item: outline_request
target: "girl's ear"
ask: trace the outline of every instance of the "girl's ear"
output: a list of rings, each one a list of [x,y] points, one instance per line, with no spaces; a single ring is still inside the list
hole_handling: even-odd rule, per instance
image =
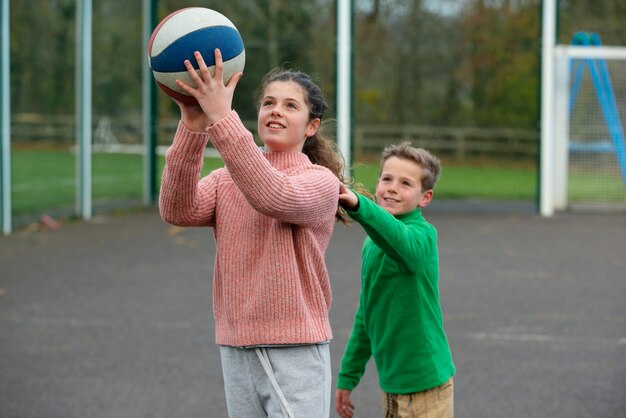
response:
[[[321,123],[321,119],[319,118],[315,118],[310,121],[306,130],[305,134],[306,138],[314,136],[317,132],[319,128]]]
[[[431,189],[423,193],[419,202],[418,205],[419,208],[425,208],[431,202],[433,195],[433,190]]]

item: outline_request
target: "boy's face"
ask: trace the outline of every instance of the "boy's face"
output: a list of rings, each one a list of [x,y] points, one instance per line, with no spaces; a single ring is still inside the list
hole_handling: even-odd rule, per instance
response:
[[[422,191],[421,179],[422,177],[422,167],[412,161],[395,157],[391,157],[384,162],[376,187],[376,199],[378,204],[390,213],[394,215],[398,215],[408,213],[419,207],[424,207],[428,205],[432,198],[432,190]]]

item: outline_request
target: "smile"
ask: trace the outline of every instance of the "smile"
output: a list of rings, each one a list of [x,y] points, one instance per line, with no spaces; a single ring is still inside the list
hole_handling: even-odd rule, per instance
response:
[[[267,124],[268,127],[272,129],[284,129],[285,127],[281,124],[275,122],[271,122]]]

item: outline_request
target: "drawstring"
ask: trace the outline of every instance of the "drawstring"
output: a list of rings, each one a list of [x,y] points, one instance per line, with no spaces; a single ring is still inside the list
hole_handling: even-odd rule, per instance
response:
[[[294,418],[294,415],[290,408],[288,403],[277,381],[271,366],[267,352],[266,348],[255,348],[255,351],[273,387],[279,398],[279,403],[284,417],[289,418]]]

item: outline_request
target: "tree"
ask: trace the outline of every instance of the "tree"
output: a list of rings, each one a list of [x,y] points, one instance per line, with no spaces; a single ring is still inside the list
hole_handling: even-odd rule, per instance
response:
[[[499,126],[525,128],[534,128],[537,118],[537,101],[539,18],[538,14],[539,10],[535,2],[518,2],[514,5],[505,1],[500,7],[492,6],[483,0],[476,0],[469,5],[460,21],[463,63],[460,75],[460,83],[468,94],[471,101],[470,123],[480,126]]]
[[[626,44],[626,26],[624,18],[626,15],[626,2],[622,0],[605,0],[601,1],[587,0],[561,0],[559,3],[559,43],[565,44],[569,44],[574,33],[579,31],[592,32],[597,32],[601,37],[604,45],[622,46]]]
[[[434,125],[498,126],[534,128],[537,118],[540,29],[540,0],[439,0],[355,0],[354,48],[355,123],[400,123]],[[177,9],[194,6],[213,8],[230,18],[240,31],[246,48],[246,68],[234,99],[234,106],[246,121],[256,118],[255,97],[263,76],[277,65],[306,71],[325,87],[332,110],[335,90],[335,0],[313,0],[302,2],[283,0],[158,0],[158,20]],[[74,113],[75,99],[76,0],[23,0],[11,2],[12,111],[65,115]],[[119,115],[139,114],[141,110],[141,78],[148,61],[142,43],[141,2],[94,1],[93,40],[94,109],[98,114]],[[623,18],[626,14],[626,3],[622,0],[560,0],[559,40],[568,44],[574,31],[597,31],[606,45],[623,45],[626,41]],[[177,118],[178,108],[166,95],[158,93],[162,118]]]
[[[73,71],[75,58],[74,40],[75,24],[75,2],[71,0],[28,0],[24,1],[13,1],[10,8],[11,30],[11,76],[12,108],[14,112],[24,112],[58,114],[72,113],[74,105],[74,75]]]

